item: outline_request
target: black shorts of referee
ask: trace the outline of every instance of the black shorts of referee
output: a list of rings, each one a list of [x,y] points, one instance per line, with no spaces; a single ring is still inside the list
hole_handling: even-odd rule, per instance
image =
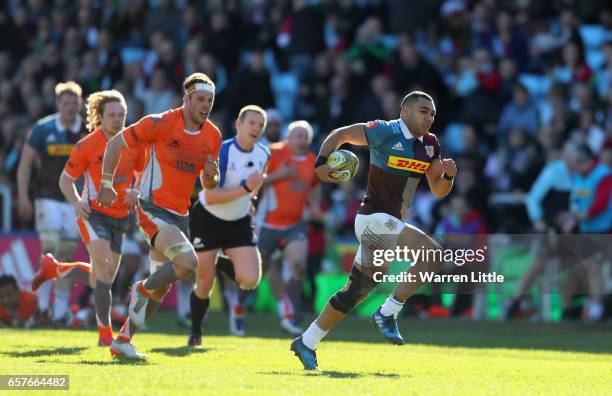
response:
[[[251,218],[248,215],[240,219],[231,221],[224,220],[217,217],[205,209],[198,199],[191,207],[189,222],[192,246],[193,244],[195,251],[207,251],[215,249],[228,249],[245,246],[256,246],[257,242],[251,222]]]

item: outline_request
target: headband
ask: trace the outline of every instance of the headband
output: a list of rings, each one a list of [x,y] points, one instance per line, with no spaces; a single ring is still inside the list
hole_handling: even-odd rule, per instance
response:
[[[184,92],[188,95],[197,91],[205,91],[215,95],[215,86],[209,83],[199,82],[197,82],[191,86]]]

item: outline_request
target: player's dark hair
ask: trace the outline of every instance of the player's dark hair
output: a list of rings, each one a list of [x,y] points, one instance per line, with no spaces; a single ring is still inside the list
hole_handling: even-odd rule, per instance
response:
[[[0,277],[0,287],[3,287],[7,285],[10,285],[17,290],[19,289],[17,283],[16,279],[11,275],[3,275],[1,276]]]
[[[406,105],[411,105],[415,102],[420,98],[423,98],[429,100],[433,103],[434,102],[432,97],[428,94],[422,91],[413,91],[409,93],[403,98],[403,99],[401,103],[401,107],[404,107]]]

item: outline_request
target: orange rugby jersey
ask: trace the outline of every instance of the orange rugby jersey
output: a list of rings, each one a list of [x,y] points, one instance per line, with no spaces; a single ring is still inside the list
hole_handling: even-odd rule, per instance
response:
[[[159,114],[146,116],[126,129],[122,134],[127,147],[132,148],[146,144],[147,149],[147,162],[141,180],[141,198],[147,200],[160,207],[183,216],[188,215],[190,204],[190,195],[197,178],[205,165],[208,155],[212,155],[214,159],[218,159],[221,142],[221,134],[219,129],[208,119],[196,133],[186,130],[181,107]]]
[[[273,184],[264,192],[269,203],[268,211],[265,222],[265,227],[283,229],[298,223],[302,220],[305,207],[310,189],[317,185],[318,180],[314,171],[314,163],[316,158],[314,154],[310,152],[301,157],[297,157],[292,154],[286,142],[280,142],[270,145],[270,150],[271,154],[268,167],[268,172],[272,173],[280,169],[285,164],[291,164],[297,168],[297,177],[284,179]]]
[[[132,186],[135,172],[143,172],[145,157],[144,147],[122,151],[113,180],[113,186],[119,195],[111,207],[100,207],[94,204],[101,186],[102,166],[103,158],[108,140],[100,128],[80,140],[73,149],[64,168],[64,173],[72,179],[76,181],[83,173],[85,180],[83,194],[89,200],[92,209],[114,218],[125,218],[128,214],[129,208],[124,202],[126,190]]]

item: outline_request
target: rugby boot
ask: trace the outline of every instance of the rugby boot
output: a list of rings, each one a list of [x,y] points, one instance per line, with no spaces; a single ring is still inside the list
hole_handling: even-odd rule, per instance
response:
[[[385,339],[392,343],[396,345],[403,345],[404,341],[399,331],[395,317],[392,315],[386,316],[381,314],[380,307],[371,315],[371,323],[376,326]]]
[[[316,352],[310,349],[304,344],[302,340],[302,336],[301,336],[293,340],[291,344],[290,350],[297,356],[303,365],[305,370],[319,370],[317,361]]]

